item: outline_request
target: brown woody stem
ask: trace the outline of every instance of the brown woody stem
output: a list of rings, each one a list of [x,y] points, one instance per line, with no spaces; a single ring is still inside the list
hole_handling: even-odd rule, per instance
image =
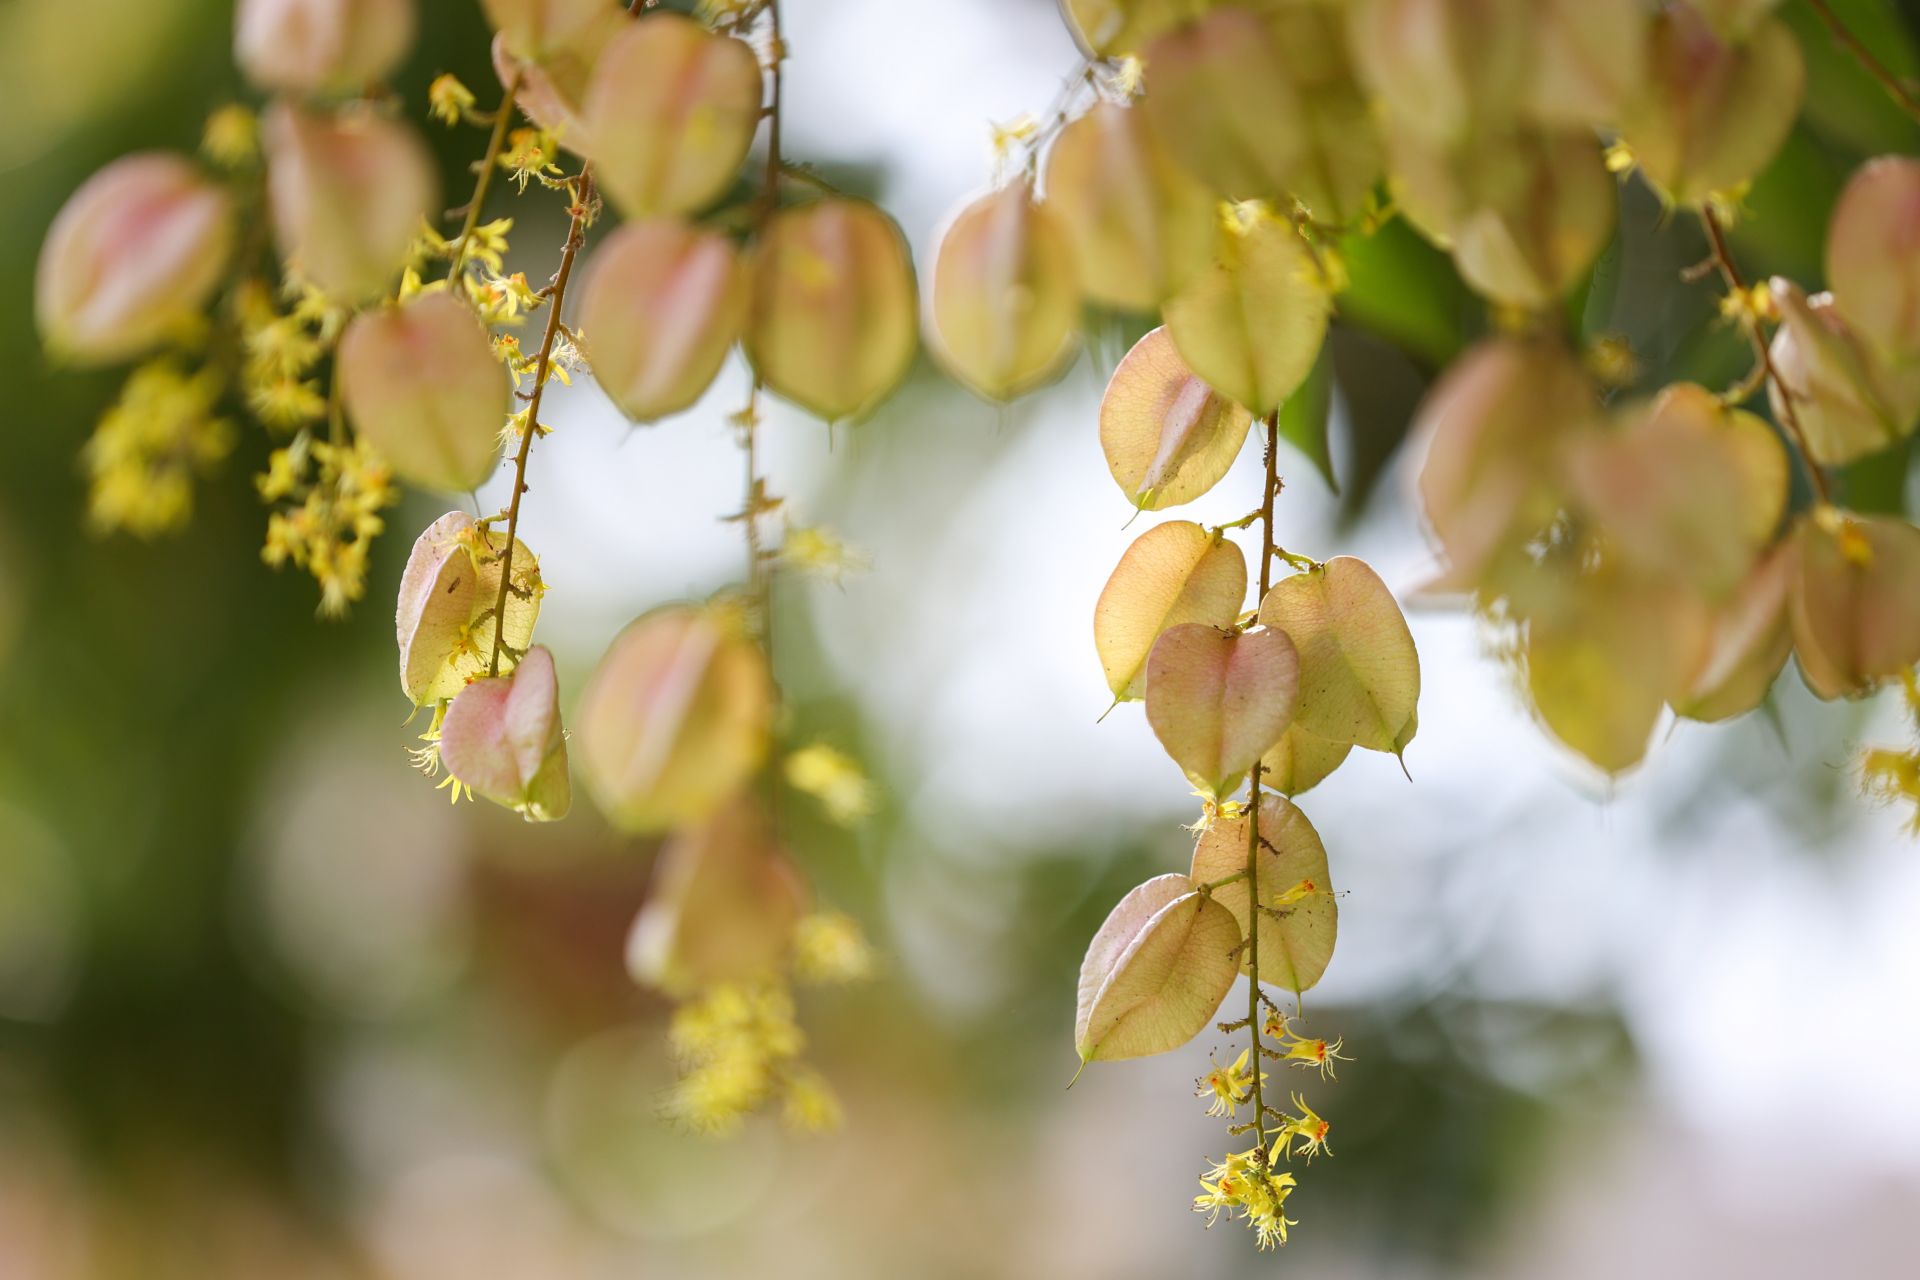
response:
[[[1825,0],[1807,0],[1810,6],[1826,26],[1835,42],[1847,51],[1886,91],[1893,100],[1911,117],[1920,121],[1920,99],[1908,85],[1891,71],[1862,41],[1849,30]]]
[[[473,194],[467,207],[462,228],[458,236],[447,280],[452,281],[457,279],[463,267],[472,236],[477,228],[504,146],[522,81],[522,73],[517,70],[506,86],[502,100],[497,110],[487,149],[480,165]]]

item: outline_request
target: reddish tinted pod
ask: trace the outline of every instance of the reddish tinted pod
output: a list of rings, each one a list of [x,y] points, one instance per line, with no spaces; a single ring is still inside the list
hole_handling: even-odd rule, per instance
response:
[[[1236,623],[1245,600],[1248,578],[1245,558],[1235,543],[1190,521],[1170,521],[1147,532],[1129,546],[1095,604],[1094,639],[1110,691],[1117,700],[1139,699],[1144,693],[1146,660],[1159,636],[1170,627],[1194,622],[1224,628]]]
[[[913,270],[905,241],[893,219],[865,201],[834,198],[780,211],[769,222],[751,255],[752,301],[744,348],[755,369],[773,391],[831,422],[857,416],[871,410],[899,384],[912,364],[918,338]]]
[[[1019,180],[970,203],[956,213],[940,235],[932,273],[929,302],[931,350],[951,375],[982,397],[1007,401],[1057,376],[1074,352],[1080,317],[1080,299],[1071,246],[1059,220],[1046,206],[1035,203],[1027,183]]]
[[[124,156],[92,176],[70,197],[52,223],[38,262],[35,295],[36,319],[48,350],[59,358],[86,363],[110,363],[134,357],[158,345],[197,317],[224,274],[232,248],[233,217],[230,199],[184,158],[157,151]]]
[[[629,21],[623,9],[606,9],[602,18],[561,44],[551,46],[536,60],[514,55],[504,34],[495,37],[492,47],[492,61],[501,86],[519,83],[515,99],[518,109],[538,126],[554,133],[561,143],[577,154],[588,154],[582,104],[593,72],[604,49]]]
[[[397,476],[418,486],[456,492],[478,488],[496,464],[502,430],[511,409],[511,381],[492,349],[487,330],[469,306],[445,291],[418,294],[403,304],[360,313],[348,328],[339,347],[341,387],[346,408],[357,432],[391,464]]]
[[[1294,714],[1301,668],[1293,645],[1285,634],[1269,627],[1235,634],[1194,622],[1169,628],[1157,639],[1148,658],[1145,691],[1147,720],[1166,751],[1199,791],[1216,798],[1230,795],[1246,772],[1285,734]]]
[[[1920,662],[1920,530],[1900,518],[1862,515],[1822,506],[1802,520],[1798,532],[1798,564],[1790,604],[1795,651],[1807,685],[1825,699],[1864,694]]]
[[[746,783],[766,756],[774,695],[762,652],[742,630],[738,618],[712,609],[668,608],[638,619],[618,635],[587,683],[575,716],[577,757],[590,790],[614,827],[642,835],[707,820]]]
[[[421,223],[437,205],[437,184],[426,147],[410,127],[362,108],[327,116],[277,101],[265,113],[263,136],[274,225],[281,253],[294,271],[334,299],[358,303],[387,292],[405,262]]]
[[[1217,8],[1194,23],[1164,32],[1146,47],[1147,90],[1141,105],[1161,144],[1220,197],[1231,199],[1278,198],[1284,195],[1305,151],[1300,106],[1265,20],[1245,8]]]
[[[1234,980],[1242,933],[1229,910],[1182,875],[1160,875],[1134,888],[1113,909],[1090,942],[1079,973],[1074,1045],[1082,1063],[1146,1056],[1175,1050],[1190,1041],[1212,1021]]]
[[[1349,8],[1351,49],[1362,78],[1398,128],[1410,129],[1434,144],[1464,143],[1471,134],[1502,131],[1515,120],[1532,72],[1532,0],[1356,0]]]
[[[1777,380],[1769,380],[1769,397],[1777,421],[1788,421],[1782,390],[1791,398],[1793,415],[1816,461],[1837,466],[1888,448],[1910,435],[1920,410],[1920,366],[1905,365],[1896,372],[1871,346],[1861,340],[1828,295],[1809,297],[1793,282],[1775,278],[1771,292],[1783,320],[1772,341],[1771,356]]]
[[[572,804],[566,745],[559,709],[557,680],[551,654],[544,646],[533,646],[507,677],[481,678],[467,685],[454,699],[441,725],[440,759],[455,779],[482,797],[521,814],[530,821],[553,821],[564,817]]]
[[[1047,206],[1057,214],[1072,249],[1081,291],[1091,301],[1126,310],[1151,311],[1208,264],[1214,237],[1216,202],[1198,181],[1176,164],[1153,137],[1140,110],[1104,100],[1068,124],[1056,138],[1048,154],[1045,183]]]
[[[712,381],[744,326],[748,305],[748,282],[729,239],[715,232],[700,230],[677,218],[655,218],[622,226],[597,250],[590,264],[577,323],[597,382],[623,411],[635,421],[650,422],[681,411],[696,403]]]
[[[417,15],[414,0],[239,0],[235,20],[235,61],[251,82],[264,90],[310,93],[359,90],[384,78],[406,56],[415,39]]]
[[[402,577],[396,608],[396,628],[402,689],[415,705],[424,706],[454,698],[472,681],[489,675],[496,638],[500,649],[499,673],[509,673],[529,645],[544,590],[537,560],[523,542],[515,541],[503,619],[498,609],[506,543],[505,534],[486,529],[466,513],[457,511],[444,515],[423,531],[413,546]]]
[[[544,61],[556,53],[570,48],[612,19],[619,19],[622,7],[614,0],[481,0],[486,16],[508,51],[517,58]]]
[[[1691,7],[1698,11],[1709,24],[1726,38],[1737,43],[1751,35],[1762,19],[1779,6],[1781,0],[1688,0]]]
[[[1903,156],[1884,156],[1867,162],[1851,178],[1832,214],[1826,244],[1826,274],[1836,303],[1853,327],[1894,368],[1920,361],[1920,160]]]
[[[1100,408],[1100,441],[1112,476],[1138,509],[1156,510],[1189,502],[1205,493],[1223,478],[1243,445],[1252,420],[1246,409],[1211,388],[1182,360],[1165,328],[1149,332],[1127,353],[1109,381]]]
[[[600,54],[585,94],[583,112],[587,152],[593,156],[600,184],[617,207],[629,217],[698,211],[714,201],[734,182],[760,120],[763,87],[760,66],[751,48],[738,39],[714,33],[692,19],[674,13],[657,12],[625,25]]]
[[[660,853],[650,892],[627,937],[627,969],[636,982],[674,996],[685,996],[719,983],[745,981],[774,976],[786,960],[796,927],[807,910],[808,895],[797,868],[773,839],[766,821],[750,797],[735,796],[706,820],[675,835]]]
[[[1677,714],[1707,723],[1726,720],[1756,708],[1766,697],[1792,649],[1788,603],[1797,572],[1797,541],[1790,537],[1769,551],[1753,566],[1729,599],[1712,613],[1705,659],[1687,684],[1686,692],[1672,703]]]
[[[1700,205],[1716,193],[1731,191],[1764,171],[1784,142],[1802,103],[1805,66],[1794,34],[1775,18],[1763,19],[1744,43],[1734,44],[1717,33],[1691,4],[1665,5],[1653,23],[1647,84],[1621,115],[1621,133],[1643,175],[1673,204]]]
[[[1299,689],[1294,710],[1294,725],[1317,738],[1399,755],[1414,736],[1421,672],[1413,638],[1392,592],[1369,565],[1357,558],[1342,556],[1290,576],[1275,584],[1260,605],[1260,623],[1289,637],[1299,658]]]

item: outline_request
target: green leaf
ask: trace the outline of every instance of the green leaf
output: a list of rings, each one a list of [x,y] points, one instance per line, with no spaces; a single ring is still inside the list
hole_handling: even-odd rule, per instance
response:
[[[1328,346],[1323,343],[1314,364],[1305,381],[1287,399],[1279,410],[1277,422],[1279,436],[1312,462],[1331,491],[1337,495],[1340,489],[1333,470],[1329,435],[1334,382],[1333,362]]]

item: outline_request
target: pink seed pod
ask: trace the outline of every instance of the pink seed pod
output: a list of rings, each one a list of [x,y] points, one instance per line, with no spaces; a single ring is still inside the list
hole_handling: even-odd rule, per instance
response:
[[[451,775],[478,795],[522,814],[530,821],[555,821],[565,816],[572,802],[565,737],[559,710],[557,681],[552,656],[544,646],[533,646],[508,676],[476,679],[455,697],[441,725],[440,758]]]
[[[1778,379],[1769,381],[1769,396],[1777,421],[1789,421],[1782,389],[1791,400],[1792,412],[1816,461],[1835,466],[1887,449],[1911,433],[1920,410],[1920,366],[1907,365],[1895,370],[1859,335],[1828,294],[1809,297],[1796,284],[1776,277],[1771,283],[1773,298],[1783,320],[1772,341],[1771,358]]]
[[[1836,302],[1856,330],[1894,366],[1920,363],[1920,160],[1904,156],[1885,156],[1867,162],[1852,176],[1833,212],[1826,243],[1826,276]]]
[[[774,693],[763,654],[745,633],[738,618],[710,608],[675,607],[655,611],[635,621],[617,636],[588,681],[575,714],[576,746],[584,777],[600,808],[617,829],[645,835],[706,820],[747,782],[766,756]]]
[[[487,18],[510,53],[517,58],[543,62],[554,53],[568,48],[610,19],[618,20],[623,16],[620,7],[611,0],[480,0]]]
[[[356,90],[383,79],[408,54],[416,35],[417,18],[414,0],[240,0],[236,13],[234,39],[235,60],[250,81],[261,89],[294,93],[317,93]]]
[[[543,592],[538,562],[523,542],[514,542],[511,585],[505,597],[504,619],[497,613],[506,541],[504,533],[485,529],[467,513],[455,510],[441,517],[420,534],[411,551],[399,587],[396,608],[396,631],[401,689],[417,707],[454,699],[470,682],[488,675],[497,632],[501,648],[500,673],[510,672],[530,642]]]
[[[265,112],[263,130],[273,220],[282,256],[307,280],[338,301],[360,302],[385,293],[404,263],[421,223],[437,205],[437,182],[425,145],[410,127],[361,109],[325,116],[278,100]]]
[[[1778,19],[1764,18],[1744,43],[1733,44],[1715,32],[1691,5],[1666,6],[1652,24],[1647,83],[1621,114],[1620,130],[1642,174],[1671,203],[1693,206],[1753,179],[1769,165],[1789,133],[1804,96],[1805,66],[1796,37]]]
[[[775,974],[785,962],[796,925],[807,909],[808,893],[793,860],[774,842],[766,821],[751,798],[737,794],[726,801],[706,821],[677,833],[662,850],[652,888],[628,935],[626,958],[629,974],[640,984],[678,997],[721,982],[753,980]]]
[[[747,277],[728,238],[716,232],[700,230],[676,217],[661,217],[624,225],[599,248],[589,264],[578,321],[596,381],[623,412],[637,421],[650,422],[691,407],[710,385],[745,324],[749,298]]]
[[[1920,662],[1920,529],[1896,517],[1858,515],[1822,505],[1801,521],[1798,531],[1798,563],[1789,606],[1795,650],[1806,685],[1822,699],[1862,695]]]
[[[119,159],[89,178],[69,199],[52,224],[39,259],[35,301],[37,321],[49,351],[60,358],[88,364],[112,363],[133,357],[157,345],[201,310],[224,273],[232,247],[233,217],[230,198],[181,156],[145,151]]]
[[[830,422],[855,417],[875,407],[906,376],[918,344],[913,271],[906,243],[894,221],[868,202],[835,198],[781,211],[770,220],[750,259],[753,298],[744,346],[752,365],[772,390]]]
[[[628,24],[601,53],[585,93],[583,108],[585,147],[594,158],[601,187],[628,217],[696,211],[715,201],[732,184],[749,149],[760,118],[763,88],[760,66],[751,48],[737,38],[715,34],[691,19],[673,13],[657,13]]]
[[[1006,402],[1058,375],[1075,350],[1081,309],[1071,244],[1059,219],[1045,206],[1034,201],[1024,181],[1009,184],[965,205],[952,217],[939,237],[928,300],[933,352],[956,379],[986,399]]]
[[[468,306],[444,290],[418,294],[403,304],[360,313],[345,332],[339,350],[341,385],[346,408],[356,430],[385,457],[400,478],[423,487],[459,492],[475,489],[491,472],[499,451],[501,433],[511,407],[509,375],[494,354],[485,326]]]

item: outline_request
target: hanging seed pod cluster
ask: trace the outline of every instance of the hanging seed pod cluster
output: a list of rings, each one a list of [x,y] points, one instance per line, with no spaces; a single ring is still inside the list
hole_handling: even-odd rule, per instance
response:
[[[998,127],[989,186],[949,215],[922,278],[893,219],[785,156],[780,0],[485,0],[437,20],[488,23],[497,92],[442,75],[416,105],[381,85],[409,57],[425,7],[408,0],[240,0],[232,49],[257,98],[210,116],[198,155],[144,152],[114,162],[76,190],[45,238],[34,301],[48,356],[74,366],[134,366],[83,453],[92,525],[150,538],[178,530],[248,422],[270,439],[263,560],[310,574],[330,615],[364,598],[371,550],[404,486],[460,496],[505,473],[509,497],[494,513],[448,512],[417,533],[395,605],[400,691],[427,722],[418,762],[447,786],[543,823],[567,816],[577,783],[613,829],[662,846],[625,958],[634,979],[678,1002],[671,1040],[685,1070],[670,1109],[689,1125],[724,1130],[767,1103],[804,1128],[832,1122],[833,1094],[802,1061],[792,984],[859,977],[872,959],[852,921],[819,907],[768,798],[785,784],[850,823],[872,807],[859,766],[824,743],[790,744],[768,643],[772,576],[784,566],[839,571],[854,558],[827,530],[796,527],[758,469],[763,395],[832,423],[867,416],[902,383],[922,343],[959,385],[1001,404],[1045,386],[1077,359],[1089,309],[1140,320],[1085,429],[1105,455],[1119,519],[1187,505],[1215,488],[1254,440],[1265,474],[1260,507],[1219,527],[1157,516],[1113,567],[1093,613],[1093,653],[1114,703],[1131,703],[1201,807],[1190,860],[1125,894],[1085,950],[1072,1033],[1080,1067],[1179,1049],[1210,1026],[1244,1046],[1198,1083],[1231,1138],[1193,1206],[1284,1244],[1291,1196],[1331,1129],[1296,1083],[1333,1075],[1343,1044],[1306,1024],[1301,998],[1328,971],[1339,927],[1333,867],[1303,798],[1359,750],[1404,757],[1419,730],[1420,660],[1394,591],[1362,560],[1275,544],[1282,467],[1302,458],[1331,483],[1329,326],[1397,306],[1358,302],[1361,257],[1397,218],[1447,257],[1493,332],[1440,371],[1417,417],[1419,504],[1441,566],[1428,591],[1468,601],[1499,637],[1549,735],[1608,776],[1639,766],[1667,716],[1721,722],[1760,707],[1790,660],[1819,699],[1861,698],[1898,684],[1920,717],[1920,528],[1849,493],[1847,468],[1906,446],[1920,420],[1920,158],[1885,155],[1858,169],[1832,212],[1821,281],[1748,279],[1729,242],[1747,190],[1783,149],[1807,94],[1804,51],[1769,0],[1059,0],[1082,57],[1049,110]],[[712,599],[660,606],[619,631],[575,694],[536,632],[546,583],[520,522],[549,389],[585,372],[632,422],[653,424],[700,404],[731,359],[751,372],[749,401],[732,416],[745,456],[746,580]],[[1707,257],[1671,289],[1707,291],[1752,356],[1735,385],[1635,385],[1634,360],[1568,332],[1619,221],[1621,183],[1640,182]],[[489,213],[507,194],[560,204],[567,228],[543,283],[506,269],[516,219]],[[417,118],[472,132],[474,188],[448,216]],[[1920,751],[1875,750],[1863,764],[1871,792],[1920,807]],[[1817,0],[1807,2],[1906,112],[1920,101]]]

